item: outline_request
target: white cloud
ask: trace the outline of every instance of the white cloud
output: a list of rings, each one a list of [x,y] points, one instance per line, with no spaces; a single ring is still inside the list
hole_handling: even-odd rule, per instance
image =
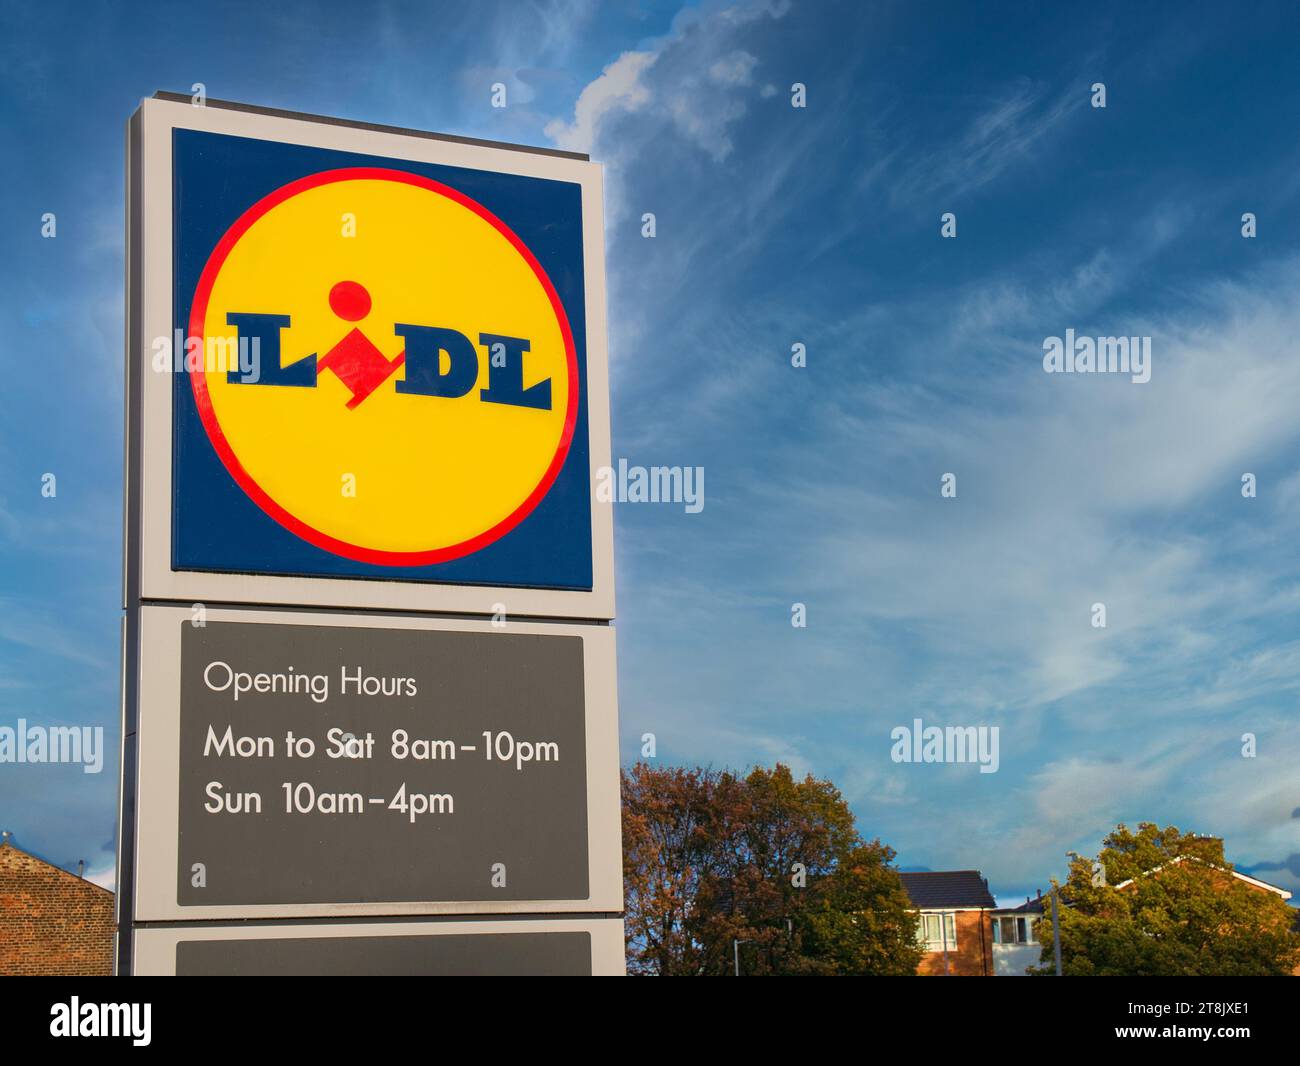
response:
[[[111,862],[95,870],[88,870],[85,875],[85,879],[110,891],[115,891],[115,878],[116,870],[115,863]]]
[[[1239,286],[1213,282],[1185,293],[1176,307],[1119,317],[1089,290],[1128,291],[1152,253],[1101,249],[1055,271],[1072,281],[991,279],[996,308],[968,291],[961,314],[983,314],[978,349],[942,319],[909,340],[907,379],[871,374],[826,391],[791,381],[775,344],[784,308],[754,320],[719,321],[710,307],[697,314],[715,327],[709,372],[687,380],[667,424],[646,426],[644,442],[673,440],[678,449],[708,448],[718,426],[737,426],[781,389],[796,395],[804,415],[786,432],[753,438],[743,468],[709,469],[714,502],[743,528],[709,527],[657,545],[679,572],[661,602],[643,600],[647,583],[662,581],[662,564],[623,552],[646,618],[631,619],[632,633],[676,634],[671,680],[623,661],[631,707],[658,714],[661,702],[702,759],[773,758],[782,728],[803,734],[794,750],[806,764],[843,785],[868,830],[914,840],[923,821],[928,851],[901,860],[981,867],[1003,882],[1033,884],[1063,870],[1065,849],[1094,850],[1117,821],[1159,820],[1224,835],[1237,862],[1281,861],[1300,850],[1300,827],[1285,753],[1267,762],[1240,759],[1233,745],[1263,708],[1295,702],[1300,650],[1275,635],[1300,608],[1300,573],[1279,534],[1274,508],[1295,518],[1297,489],[1283,481],[1274,501],[1240,497],[1240,471],[1261,473],[1299,442],[1300,370],[1292,355],[1300,324],[1300,259],[1275,260]],[[991,782],[951,767],[882,769],[884,735],[915,712],[937,721],[1001,723],[1004,766]],[[1150,333],[1155,352],[1152,383],[1044,375],[1039,344],[1045,333],[1096,322],[1099,333]],[[876,307],[839,321],[812,357],[834,348],[842,368],[876,326]],[[748,605],[716,603],[708,573],[755,574]],[[785,612],[796,598],[810,604],[810,631],[792,635]],[[939,474],[958,472],[959,499],[939,500]],[[1091,628],[1090,605],[1107,603],[1108,628]],[[701,332],[689,310],[681,332]],[[896,317],[932,312],[895,305]]]
[[[733,86],[746,86],[751,84],[753,71],[757,63],[756,57],[742,50],[737,50],[713,63],[708,70],[708,80],[720,85]]]
[[[626,52],[604,69],[601,75],[582,90],[575,105],[573,122],[568,123],[556,118],[545,127],[545,132],[560,149],[591,154],[600,123],[611,111],[634,112],[645,106],[651,97],[651,90],[642,82],[642,75],[659,58],[656,52]]]
[[[917,151],[892,185],[896,200],[923,201],[933,204],[942,198],[972,193],[993,182],[1009,168],[1031,164],[1034,152],[1040,150],[1059,131],[1071,113],[1086,107],[1086,99],[1072,83],[1054,93],[1047,85],[1021,80],[1006,88],[968,121],[967,125],[950,138],[942,131],[928,130],[933,147]]]
[[[663,149],[659,143],[668,131],[719,162],[733,150],[728,128],[747,112],[745,100],[759,59],[732,42],[743,26],[763,17],[781,18],[789,5],[768,0],[706,10],[682,9],[669,33],[642,49],[623,53],[580,93],[571,119],[555,118],[544,129],[559,147],[587,153],[614,168],[636,159],[648,147]],[[616,135],[604,140],[601,134],[615,126],[617,118],[635,113],[640,123],[634,131],[619,123]]]

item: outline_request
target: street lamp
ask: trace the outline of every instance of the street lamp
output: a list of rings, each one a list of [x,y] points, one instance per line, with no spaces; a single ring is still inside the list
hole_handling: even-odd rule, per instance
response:
[[[1058,902],[1059,896],[1059,886],[1054,885],[1051,896],[1051,901],[1053,932],[1053,944],[1055,960],[1055,976],[1062,976],[1062,967],[1059,910]]]
[[[734,976],[740,976],[739,951],[739,944],[753,942],[749,940],[733,939],[734,971]]]

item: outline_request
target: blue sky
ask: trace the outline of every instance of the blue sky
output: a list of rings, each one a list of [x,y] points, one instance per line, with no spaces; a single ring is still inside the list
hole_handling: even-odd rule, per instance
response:
[[[606,166],[614,453],[634,463],[704,466],[705,510],[628,503],[616,509],[623,758],[654,731],[662,761],[737,766],[781,760],[837,782],[867,833],[893,845],[907,868],[981,868],[1003,898],[1031,893],[1120,821],[1155,820],[1226,837],[1229,858],[1267,880],[1300,891],[1300,565],[1292,538],[1300,529],[1300,152],[1293,134],[1300,108],[1289,6],[1093,6],[813,3],[570,3],[110,5],[6,2],[0,15],[1,336],[6,379],[0,424],[0,719],[104,725],[116,748],[120,553],[123,126],[142,95],[204,83],[210,96],[396,125],[588,151]],[[93,777],[64,767],[0,766],[0,819],[22,845],[62,864],[112,865],[116,765]],[[1152,336],[1152,381],[1043,374],[1042,341],[1065,333]],[[1000,726],[1001,768],[893,764],[889,731],[918,717],[928,724]],[[957,214],[957,239],[940,238],[940,214]],[[58,474],[58,498],[40,497],[42,473]],[[958,475],[957,499],[939,498],[943,473]],[[58,238],[41,239],[40,217],[57,213]],[[807,604],[807,629],[789,625],[793,602]],[[508,108],[489,106],[496,81],[508,85]],[[807,345],[808,367],[790,367],[792,343]],[[790,107],[792,83],[807,85],[807,108]],[[1092,603],[1107,604],[1108,627],[1091,627]],[[1245,211],[1258,215],[1258,237],[1240,236]],[[1242,473],[1257,475],[1258,497],[1241,497]],[[1106,109],[1088,104],[1096,81],[1106,83]],[[1241,758],[1245,732],[1258,737],[1258,757]],[[658,219],[654,240],[639,233],[645,211]]]

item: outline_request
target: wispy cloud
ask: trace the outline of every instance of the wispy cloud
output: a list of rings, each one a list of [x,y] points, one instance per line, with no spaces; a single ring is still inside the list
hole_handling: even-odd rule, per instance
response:
[[[1035,164],[1035,154],[1043,150],[1072,114],[1088,108],[1084,84],[1068,84],[1062,87],[1018,79],[987,101],[952,139],[942,131],[930,130],[931,138],[916,148],[891,178],[894,199],[933,204],[955,195],[966,196],[987,187],[1008,170]]]

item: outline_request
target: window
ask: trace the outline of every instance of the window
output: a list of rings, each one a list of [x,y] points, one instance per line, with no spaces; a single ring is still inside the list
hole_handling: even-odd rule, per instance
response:
[[[1026,944],[1035,942],[1033,925],[1027,918],[1006,916],[994,919],[993,925],[994,943],[1006,945]]]
[[[945,949],[945,928],[946,930],[946,950],[953,951],[956,947],[955,914],[951,913],[922,913],[919,917],[917,936],[919,944],[930,952],[939,952]]]

